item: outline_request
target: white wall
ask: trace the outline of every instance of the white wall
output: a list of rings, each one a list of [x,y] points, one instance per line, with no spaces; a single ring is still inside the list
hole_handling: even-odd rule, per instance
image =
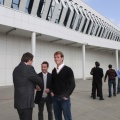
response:
[[[104,75],[107,69],[108,69],[108,65],[111,64],[112,64],[113,68],[116,69],[116,66],[115,53],[114,54],[110,52],[100,51],[98,51],[86,49],[86,76],[90,76],[90,72],[91,68],[95,66],[95,62],[97,61],[100,62],[100,67],[103,68],[103,69]]]
[[[12,83],[12,74],[13,68],[17,65],[18,65],[19,62],[21,58],[21,56],[24,52],[29,51],[31,50],[31,46],[30,41],[29,39],[18,36],[10,35],[7,36],[1,33],[0,34],[0,76],[1,74],[0,82],[0,86],[5,85],[11,85]]]
[[[8,85],[12,85],[12,72],[15,66],[16,66],[19,64],[21,57],[24,52],[31,52],[31,42],[30,38],[27,38],[19,36],[13,35],[9,35],[7,36],[1,33],[0,34],[0,72],[1,76],[0,81],[0,86]],[[64,63],[72,68],[74,72],[75,76],[75,78],[81,78],[82,76],[82,49],[80,48],[73,47],[62,45],[46,42],[43,39],[42,41],[38,40],[37,41],[36,49],[35,68],[37,72],[40,72],[40,67],[41,63],[45,60],[49,62],[50,66],[49,71],[51,72],[55,65],[53,56],[55,51],[61,50],[64,53],[65,57]],[[95,61],[99,61],[101,63],[101,67],[104,69],[104,73],[105,72],[109,63],[113,65],[113,68],[115,68],[115,55],[111,53],[107,52],[93,51],[95,50],[86,49],[86,76],[89,77],[90,77],[90,71],[93,66]]]

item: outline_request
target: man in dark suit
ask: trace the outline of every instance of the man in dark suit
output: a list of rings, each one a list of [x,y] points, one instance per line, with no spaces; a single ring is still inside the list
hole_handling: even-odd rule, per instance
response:
[[[92,90],[91,97],[93,97],[93,78],[92,81]],[[93,69],[96,67],[93,67],[90,72],[91,75],[93,75]],[[97,87],[97,97],[99,97],[99,92]]]
[[[48,113],[48,120],[53,120],[52,105],[52,98],[50,93],[51,79],[51,75],[48,71],[49,64],[47,64],[49,63],[45,61],[41,64],[41,68],[42,72],[38,74],[42,79],[44,84],[44,88],[40,91],[37,91],[36,94],[35,99],[35,103],[38,104],[38,111],[39,109],[38,116],[38,120],[43,120],[43,115],[44,105],[46,102],[46,105]]]
[[[100,100],[104,100],[102,92],[102,81],[103,73],[103,69],[99,67],[100,65],[100,63],[99,62],[95,62],[95,66],[92,71],[93,79],[93,99],[96,99],[96,90],[98,89],[99,94],[100,98]]]
[[[14,91],[14,105],[15,109],[17,109],[19,116],[20,120],[32,120],[32,113],[34,105],[34,87],[35,89],[37,84],[37,89],[40,90],[43,88],[43,84],[41,79],[36,73],[33,67],[32,68],[33,56],[31,53],[27,52],[28,53],[24,53],[21,59],[21,61],[19,65],[14,69],[13,74]]]

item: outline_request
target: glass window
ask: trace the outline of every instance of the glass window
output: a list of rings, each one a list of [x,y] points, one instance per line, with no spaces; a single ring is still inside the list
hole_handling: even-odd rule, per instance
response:
[[[46,20],[50,21],[52,17],[55,7],[55,3],[56,5],[55,0],[51,0],[51,2],[47,16]]]
[[[11,8],[18,10],[19,8],[20,0],[12,0]]]
[[[57,16],[55,22],[55,23],[59,23],[63,9],[63,7],[62,2],[60,2],[58,11]]]
[[[40,0],[39,5],[37,12],[37,16],[40,17],[42,16],[44,9],[46,1],[47,0]]]
[[[0,4],[4,5],[4,0],[0,0]]]
[[[70,8],[68,8],[64,22],[63,21],[64,26],[66,26],[68,21],[69,16],[71,11],[70,12]]]
[[[100,37],[103,27],[102,26],[98,35],[98,37]]]
[[[75,5],[78,12],[79,13],[79,17],[76,28],[75,29],[77,32],[79,28],[82,20],[82,15],[77,5],[77,2]]]
[[[93,34],[95,27],[95,25],[97,24],[93,23],[92,29],[90,33],[90,35],[94,35]]]
[[[99,29],[99,25],[95,33],[95,37],[96,36]]]
[[[86,34],[88,34],[92,21],[90,19],[86,32]]]
[[[112,39],[113,35],[113,34],[112,32],[110,39]]]
[[[26,13],[31,14],[31,12],[34,0],[27,0],[27,2],[25,10]]]
[[[70,26],[71,30],[73,28],[77,15],[76,11],[74,9],[74,12]]]
[[[77,25],[75,30],[78,31],[79,28],[82,20],[82,15],[79,16],[81,17],[79,17]]]
[[[67,9],[67,11],[64,22],[63,23],[64,26],[66,26],[70,15],[71,10],[70,9],[68,6],[68,3],[66,3]]]
[[[83,24],[83,26],[81,30],[81,32],[83,32],[87,21],[87,18],[85,18],[85,20]]]
[[[103,38],[103,37],[105,33],[105,27],[104,29],[101,37]]]

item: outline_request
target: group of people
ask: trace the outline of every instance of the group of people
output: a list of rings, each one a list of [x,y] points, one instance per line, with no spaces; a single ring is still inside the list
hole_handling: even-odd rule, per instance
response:
[[[43,113],[44,109],[44,105],[46,104],[48,115],[48,120],[53,120],[53,110],[54,112],[55,120],[62,120],[62,114],[63,112],[64,119],[67,120],[72,120],[71,109],[70,95],[71,95],[75,87],[75,83],[74,74],[71,68],[65,65],[63,61],[64,61],[64,56],[62,52],[58,51],[54,53],[54,60],[56,64],[56,68],[55,66],[51,73],[48,72],[49,64],[47,61],[42,62],[41,67],[41,72],[38,74],[36,73],[34,68],[32,65],[34,56],[30,53],[28,52],[23,54],[20,64],[16,67],[15,68],[13,72],[14,93],[14,106],[18,113],[20,120],[32,120],[32,115],[33,111],[34,103],[38,104],[38,120],[44,120]],[[97,96],[100,97],[100,100],[104,100],[102,90],[102,79],[104,75],[102,70],[104,69],[100,68],[100,64],[99,62],[95,62],[95,67],[92,68],[90,73],[93,77],[92,84],[92,90],[91,97],[96,100],[96,90],[97,92]],[[112,98],[112,94],[111,90],[113,84],[113,96],[116,96],[116,78],[118,75],[118,88],[117,93],[120,93],[120,70],[117,71],[117,72],[113,69],[111,64],[107,66],[109,68],[106,72],[104,79],[104,82],[106,82],[106,78],[108,77],[108,85],[109,93],[108,97]],[[36,88],[36,93],[34,96],[34,91]]]
[[[90,73],[93,77],[92,84],[92,90],[91,97],[94,99],[96,99],[96,96],[101,98],[100,99],[100,100],[104,100],[102,90],[102,79],[104,75],[103,73],[103,69],[101,67],[100,69],[100,64],[99,62],[95,62],[95,67],[92,68]],[[119,94],[120,92],[120,70],[117,71],[117,74],[116,72],[112,67],[112,66],[111,64],[108,65],[108,69],[105,74],[104,81],[105,83],[108,76],[108,89],[109,93],[108,97],[110,98],[113,96],[111,95],[116,96],[116,78],[118,75],[118,81],[117,94]],[[113,85],[113,95],[112,93],[112,84]],[[97,92],[97,96],[96,94]]]
[[[33,66],[32,65],[34,56],[30,53],[28,52],[23,54],[20,64],[16,67],[15,68],[13,72],[14,95],[14,106],[18,113],[20,120],[32,120],[32,115],[34,104],[34,103],[38,104],[38,120],[44,120],[43,113],[44,108],[44,104],[46,104],[48,115],[48,120],[53,120],[53,114],[52,110],[53,108],[55,119],[56,120],[62,120],[62,114],[63,112],[64,119],[67,120],[72,120],[71,109],[70,95],[71,95],[75,87],[75,83],[74,74],[71,68],[65,65],[63,61],[64,61],[64,56],[62,52],[58,51],[54,53],[54,60],[56,64],[56,67],[52,70],[52,74],[48,72],[49,64],[47,61],[42,62],[41,67],[41,71],[38,75],[35,71]],[[34,99],[34,91],[36,88],[36,94]]]

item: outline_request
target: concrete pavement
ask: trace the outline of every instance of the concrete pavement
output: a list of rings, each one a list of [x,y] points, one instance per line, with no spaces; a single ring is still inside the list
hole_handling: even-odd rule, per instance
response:
[[[72,108],[72,112],[73,120],[120,120],[120,95],[119,93],[116,97],[108,98],[108,89],[107,82],[105,83],[103,83],[103,95],[105,99],[106,100],[101,101],[97,98],[98,99],[94,100],[91,98],[90,97],[91,91],[91,87],[92,81],[90,80],[82,81],[84,80],[76,80],[76,87],[74,92],[71,97]],[[17,112],[14,108],[13,103],[13,97],[14,93],[13,86],[8,86],[6,87],[0,87],[0,120],[19,120],[19,118]],[[37,116],[38,109],[36,104],[33,113],[33,120],[37,120],[38,118],[38,114]],[[44,120],[48,120],[47,117],[46,107],[45,106],[44,113]]]

